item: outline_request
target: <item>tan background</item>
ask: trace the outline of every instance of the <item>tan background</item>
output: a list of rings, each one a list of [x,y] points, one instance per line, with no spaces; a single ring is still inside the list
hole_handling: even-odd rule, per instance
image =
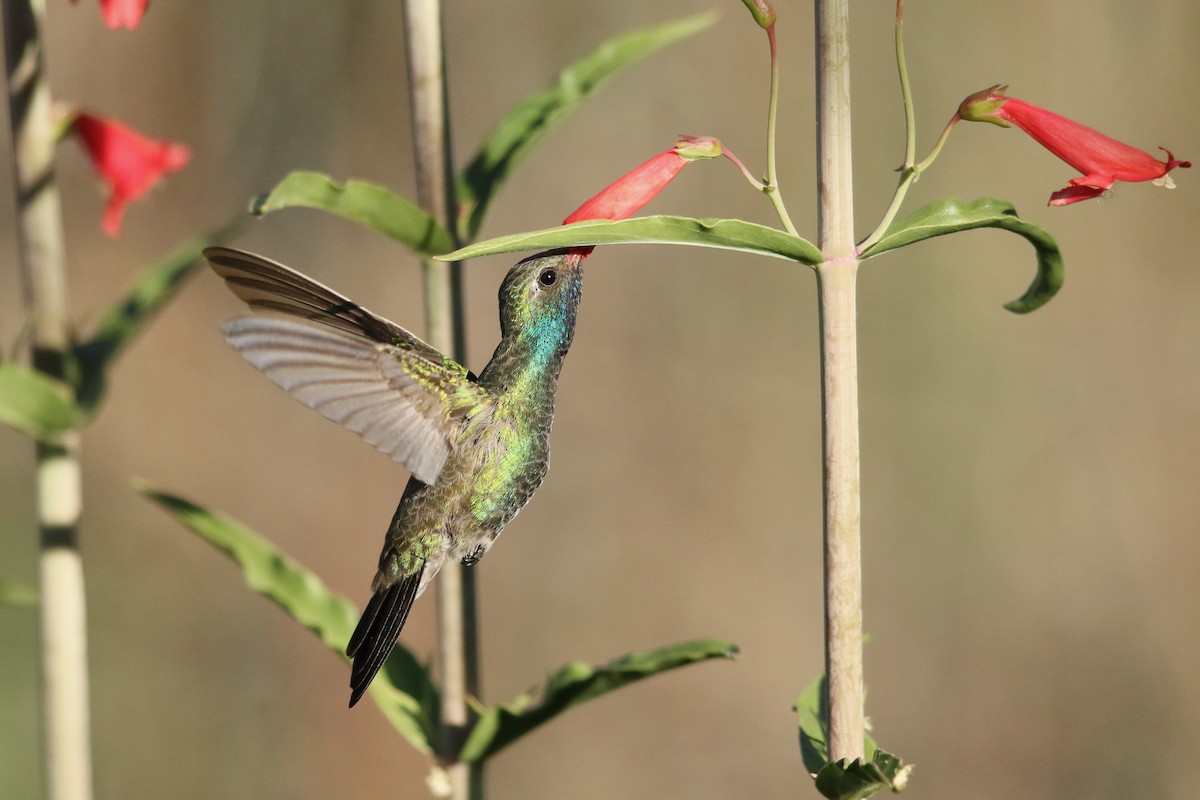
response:
[[[1178,191],[1122,184],[1111,198],[1057,210],[1043,204],[1074,173],[1018,132],[978,125],[961,127],[905,208],[945,195],[1004,197],[1058,236],[1068,263],[1061,297],[1028,318],[1002,310],[1032,276],[1031,250],[1018,238],[987,231],[933,242],[866,264],[860,282],[868,706],[881,743],[918,765],[911,798],[1195,798],[1200,729],[1198,602],[1200,272],[1200,174],[1177,171]],[[695,636],[733,638],[745,655],[643,683],[569,714],[500,755],[489,774],[494,798],[779,798],[813,795],[799,759],[791,701],[821,667],[819,399],[814,281],[808,270],[745,255],[641,246],[602,250],[591,259],[576,343],[562,378],[551,478],[480,569],[486,700],[504,701],[568,659],[598,660]],[[248,798],[423,797],[424,766],[370,705],[346,713],[346,667],[272,605],[248,592],[233,566],[129,491],[137,475],[245,520],[361,603],[404,470],[271,387],[222,343],[215,327],[239,305],[211,274],[201,274],[119,365],[106,411],[85,438],[86,545],[98,796],[108,798]],[[93,322],[140,269],[192,233],[215,226],[295,167],[412,189],[398,2],[156,2],[137,34],[107,32],[93,3],[49,2],[52,81],[58,95],[194,147],[194,163],[129,212],[119,241],[100,234],[101,197],[77,147],[60,151],[74,308],[81,326]],[[1149,150],[1160,143],[1197,160],[1200,6],[1190,2],[935,3],[910,1],[908,47],[924,152],[961,98],[992,83]],[[504,190],[485,235],[552,225],[599,187],[685,133],[717,135],[762,170],[766,45],[738,2],[727,0],[717,27],[620,77],[552,135]],[[450,3],[447,33],[460,164],[504,110],[609,36],[698,9],[683,0],[564,3]],[[416,262],[384,238],[314,212],[288,211],[258,222],[239,244],[288,262],[418,331],[421,320]],[[864,236],[888,201],[904,145],[887,2],[855,3],[853,36],[858,227]],[[39,787],[34,614],[0,610],[0,798],[36,797]],[[794,220],[814,236],[811,5],[781,2],[781,173]],[[0,575],[36,580],[28,441],[0,429]],[[649,211],[772,221],[770,209],[726,163],[692,167]],[[511,259],[492,258],[467,268],[471,366],[480,369],[497,339],[495,290]],[[8,189],[0,192],[0,340],[9,348],[21,324]],[[430,597],[416,608],[404,638],[419,654],[433,649]]]

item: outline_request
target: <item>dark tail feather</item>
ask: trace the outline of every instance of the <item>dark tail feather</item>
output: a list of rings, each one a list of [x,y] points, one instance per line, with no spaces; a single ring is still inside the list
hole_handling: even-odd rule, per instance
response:
[[[347,646],[346,655],[354,659],[350,684],[352,690],[349,706],[353,707],[365,692],[393,649],[408,616],[419,589],[424,568],[399,582],[378,590],[370,600]]]

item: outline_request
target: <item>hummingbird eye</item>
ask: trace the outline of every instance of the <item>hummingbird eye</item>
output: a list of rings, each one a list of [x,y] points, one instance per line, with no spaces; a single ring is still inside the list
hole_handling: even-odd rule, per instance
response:
[[[547,288],[551,287],[557,282],[558,274],[556,270],[552,268],[548,268],[539,273],[537,280],[541,286]]]

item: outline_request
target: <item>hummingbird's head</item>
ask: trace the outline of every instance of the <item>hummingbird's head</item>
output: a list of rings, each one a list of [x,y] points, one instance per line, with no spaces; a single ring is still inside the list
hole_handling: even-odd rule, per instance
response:
[[[502,335],[506,338],[511,336],[526,340],[538,351],[547,355],[564,353],[571,343],[581,292],[583,254],[577,251],[558,249],[537,254],[521,261],[510,270],[502,283],[499,294]]]

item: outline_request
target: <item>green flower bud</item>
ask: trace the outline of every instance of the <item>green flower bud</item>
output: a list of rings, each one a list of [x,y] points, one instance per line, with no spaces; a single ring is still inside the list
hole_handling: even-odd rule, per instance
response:
[[[1010,127],[1010,123],[996,115],[997,110],[1009,99],[1002,93],[1007,89],[1007,85],[995,85],[984,90],[971,95],[962,101],[958,110],[959,117],[967,121],[988,122],[1003,127]]]
[[[769,29],[774,26],[776,19],[776,13],[768,0],[743,0],[743,2],[749,10],[758,25],[764,29]]]
[[[678,155],[687,160],[707,159],[719,157],[722,153],[723,149],[720,141],[712,137],[681,135],[677,140],[673,149]]]

